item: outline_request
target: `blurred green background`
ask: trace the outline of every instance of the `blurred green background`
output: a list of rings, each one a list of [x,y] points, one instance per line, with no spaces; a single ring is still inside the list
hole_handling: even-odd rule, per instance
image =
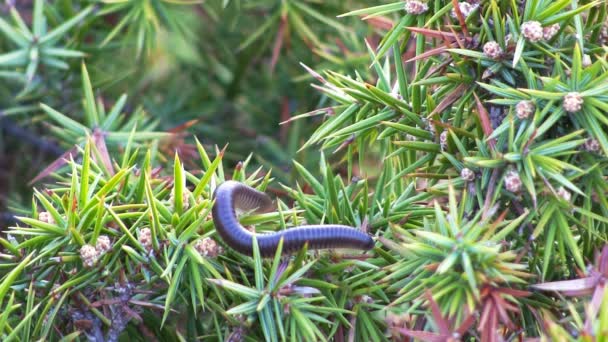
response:
[[[315,148],[297,152],[323,115],[279,125],[293,116],[329,105],[329,101],[310,86],[316,81],[300,63],[318,71],[329,69],[352,74],[369,70],[369,58],[365,41],[374,46],[391,23],[385,19],[362,20],[357,17],[336,18],[350,10],[377,5],[374,1],[302,1],[298,0],[189,2],[181,0],[165,1],[158,0],[78,1],[41,1],[38,24],[33,1],[5,2],[0,9],[0,14],[6,23],[17,26],[19,17],[29,28],[39,27],[51,31],[90,7],[91,11],[58,38],[55,47],[84,52],[85,58],[61,58],[67,68],[58,69],[41,59],[29,80],[20,75],[31,71],[31,55],[20,66],[0,58],[0,107],[3,115],[0,139],[0,210],[5,217],[11,210],[28,204],[31,194],[30,181],[63,152],[73,147],[75,135],[61,133],[70,128],[50,119],[38,106],[41,102],[80,123],[86,122],[82,105],[84,96],[81,78],[81,62],[86,63],[96,101],[109,110],[125,93],[128,97],[122,112],[126,121],[140,109],[145,112],[146,121],[137,120],[137,131],[169,131],[181,133],[159,143],[158,163],[171,159],[175,150],[187,160],[193,148],[191,136],[195,135],[207,146],[229,146],[226,155],[227,165],[234,165],[252,153],[255,162],[267,167],[280,182],[293,183],[292,159],[296,160],[313,171],[317,168],[319,153]],[[0,51],[5,57],[18,47],[6,31],[0,39]]]

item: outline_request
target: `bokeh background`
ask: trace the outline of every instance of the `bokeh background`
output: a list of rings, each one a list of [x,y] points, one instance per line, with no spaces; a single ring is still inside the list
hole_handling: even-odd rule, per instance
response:
[[[175,150],[184,155],[187,162],[193,135],[205,145],[222,147],[229,143],[225,158],[228,165],[235,165],[252,154],[253,162],[272,170],[274,177],[285,184],[295,182],[292,160],[296,160],[314,172],[318,167],[319,151],[314,149],[298,150],[326,113],[280,125],[291,117],[329,105],[328,100],[310,85],[316,81],[301,64],[318,71],[328,69],[352,74],[369,70],[368,44],[373,47],[392,24],[388,18],[363,20],[359,17],[336,17],[351,10],[381,4],[375,1],[314,1],[292,0],[242,1],[235,0],[198,2],[177,0],[115,1],[42,1],[44,24],[49,32],[92,5],[92,11],[57,39],[56,47],[84,52],[85,58],[64,58],[67,68],[57,69],[40,62],[31,80],[25,80],[15,73],[25,73],[32,60],[16,65],[0,60],[0,108],[2,116],[0,139],[0,209],[2,219],[10,222],[11,214],[30,203],[33,180],[64,152],[73,147],[76,137],[62,134],[67,128],[52,120],[38,107],[41,102],[79,122],[84,122],[81,62],[85,62],[96,101],[109,109],[125,93],[128,99],[122,112],[126,120],[141,114],[146,116],[136,130],[180,133],[160,142],[158,163],[171,159]],[[0,8],[0,17],[12,25],[16,11],[28,27],[33,27],[35,14],[33,1],[7,1]],[[0,55],[16,50],[16,44],[5,34],[0,36]],[[373,75],[361,75],[369,81]]]

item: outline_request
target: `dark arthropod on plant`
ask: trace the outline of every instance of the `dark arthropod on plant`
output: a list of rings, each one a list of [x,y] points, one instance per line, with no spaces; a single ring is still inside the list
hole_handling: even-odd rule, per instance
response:
[[[294,253],[306,246],[310,249],[337,248],[350,248],[367,250],[373,248],[374,242],[369,235],[353,227],[335,224],[315,225],[306,225],[294,227],[279,232],[254,235],[239,224],[236,215],[236,210],[263,212],[271,209],[272,202],[268,196],[261,192],[244,184],[233,181],[226,181],[217,187],[214,194],[213,218],[217,232],[227,244],[239,252],[250,255],[253,253],[253,239],[256,239],[262,256],[269,257],[275,255],[280,241],[283,240],[282,253]]]
[[[268,341],[521,340],[568,340],[597,337],[607,330],[608,210],[608,118],[607,9],[605,1],[497,1],[397,0],[371,6],[363,0],[285,1],[110,0],[98,2],[33,0],[7,3],[0,12],[0,164],[0,214],[9,219],[0,226],[0,340]]]

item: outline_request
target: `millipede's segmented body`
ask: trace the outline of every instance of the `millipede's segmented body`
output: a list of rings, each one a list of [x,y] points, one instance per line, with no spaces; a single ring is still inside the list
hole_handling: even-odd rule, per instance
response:
[[[253,238],[254,234],[245,229],[239,222],[236,215],[236,208],[244,211],[255,210],[260,213],[267,210],[272,206],[272,201],[266,194],[239,182],[233,181],[227,181],[218,186],[214,194],[215,203],[212,209],[212,214],[216,230],[228,246],[241,253],[249,255],[253,255]],[[373,248],[375,242],[369,235],[350,226],[338,225],[304,225],[273,233],[261,234],[255,234],[261,255],[265,257],[274,256],[281,237],[284,239],[282,253],[287,254],[298,252],[307,242],[310,249],[338,248],[349,248],[367,250]]]

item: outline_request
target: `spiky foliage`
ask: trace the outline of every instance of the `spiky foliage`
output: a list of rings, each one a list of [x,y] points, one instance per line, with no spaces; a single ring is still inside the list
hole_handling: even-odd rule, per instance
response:
[[[458,208],[454,191],[450,190],[449,212],[445,215],[439,204],[435,202],[435,216],[432,221],[425,220],[421,228],[405,230],[395,227],[396,233],[405,242],[401,245],[386,241],[393,249],[401,254],[406,259],[388,267],[390,274],[385,281],[391,281],[390,288],[402,294],[393,304],[419,299],[427,284],[432,284],[431,291],[437,293],[436,298],[444,309],[450,308],[450,314],[463,313],[461,305],[466,304],[470,312],[474,310],[476,301],[480,300],[480,289],[486,286],[523,283],[527,273],[521,271],[526,267],[512,262],[516,257],[515,253],[509,250],[503,250],[501,243],[505,237],[520,225],[527,213],[510,222],[499,218],[499,222],[490,222],[490,217],[480,220],[481,211],[469,220],[465,220],[463,207]],[[466,203],[466,193],[462,194],[461,203]]]
[[[31,23],[31,27],[29,27],[16,9],[12,5],[9,10],[14,24],[12,25],[3,18],[0,18],[0,30],[7,40],[11,41],[17,48],[13,51],[0,55],[0,67],[4,69],[0,75],[13,79],[21,80],[27,88],[33,87],[32,83],[41,65],[51,68],[68,69],[69,65],[61,59],[68,58],[81,58],[85,56],[83,52],[58,46],[58,41],[62,39],[66,33],[75,27],[84,18],[91,13],[93,7],[87,7],[83,10],[56,27],[52,29],[48,28],[46,17],[44,16],[45,6],[44,0],[36,0],[34,4]],[[16,72],[9,68],[18,68]]]
[[[606,241],[604,172],[599,170],[606,160],[601,141],[606,138],[605,121],[606,110],[598,99],[606,99],[606,66],[600,40],[590,41],[584,37],[598,36],[605,25],[606,5],[591,1],[574,5],[569,2],[530,1],[519,7],[514,3],[489,1],[477,4],[450,2],[428,2],[429,13],[404,15],[371,54],[375,77],[348,76],[328,70],[325,75],[310,71],[322,84],[319,89],[338,103],[330,109],[333,114],[310,138],[307,145],[320,144],[323,149],[339,150],[348,147],[349,155],[358,154],[359,166],[372,153],[385,160],[379,176],[369,173],[382,197],[397,198],[403,192],[395,186],[416,185],[419,194],[427,194],[426,202],[436,207],[435,218],[425,216],[422,221],[396,216],[382,242],[400,255],[386,270],[387,293],[396,293],[391,302],[393,310],[411,315],[428,300],[421,295],[428,288],[443,312],[457,322],[465,320],[469,313],[479,311],[480,317],[479,336],[483,339],[513,336],[523,329],[529,337],[544,329],[538,323],[538,309],[548,306],[541,294],[530,300],[523,284],[540,279],[560,279],[573,277]],[[348,14],[372,17],[389,13],[403,13],[402,2],[354,11]],[[402,64],[409,39],[415,39],[415,52]],[[535,36],[529,21],[540,27],[540,36]],[[419,327],[421,320],[410,315],[410,323]],[[451,11],[451,25],[445,26],[444,21]],[[516,108],[524,100],[527,108]]]
[[[29,216],[18,218],[27,226],[18,226],[6,231],[8,238],[1,238],[5,273],[0,284],[1,304],[6,310],[2,328],[5,338],[38,338],[54,340],[67,334],[89,339],[98,338],[112,340],[124,332],[135,331],[168,339],[187,338],[204,335],[212,339],[225,339],[241,333],[271,340],[295,338],[303,340],[324,339],[336,333],[336,320],[348,326],[347,315],[352,313],[330,293],[346,291],[350,296],[356,285],[338,287],[335,283],[316,279],[315,272],[328,274],[326,261],[319,266],[313,261],[305,261],[305,252],[291,262],[280,260],[280,248],[272,262],[263,262],[256,250],[253,259],[219,248],[213,240],[202,241],[215,236],[210,215],[211,196],[215,184],[224,180],[221,150],[212,161],[201,144],[197,144],[204,171],[198,175],[185,171],[180,160],[176,157],[172,177],[161,177],[151,168],[151,152],[139,159],[129,142],[122,161],[108,166],[103,163],[109,156],[90,139],[79,156],[80,162],[71,161],[69,173],[59,177],[57,185],[36,192],[34,205]],[[280,203],[280,212],[249,217],[244,223],[254,225],[290,224],[300,216]],[[249,174],[246,162],[230,177],[265,189],[271,180],[270,174],[262,175],[259,170]],[[344,261],[342,268],[353,267],[353,261]],[[362,264],[362,269],[373,269],[374,265]],[[18,305],[27,302],[37,305]],[[193,184],[190,191],[185,184]]]
[[[82,1],[57,3],[41,0],[37,1],[8,1],[0,7],[0,17],[3,21],[0,44],[0,76],[6,82],[0,82],[0,114],[11,117],[11,123],[24,128],[33,136],[47,131],[47,114],[40,110],[40,102],[83,124],[81,104],[80,58],[84,57],[94,92],[89,95],[99,105],[110,109],[119,99],[126,117],[135,110],[148,112],[158,124],[155,128],[180,133],[186,129],[205,138],[205,143],[232,146],[225,158],[233,162],[244,159],[255,148],[254,161],[273,169],[276,177],[285,182],[293,182],[295,176],[290,161],[296,157],[308,168],[318,163],[318,155],[308,152],[295,155],[302,141],[310,132],[310,126],[300,122],[286,124],[277,129],[278,123],[287,119],[291,111],[306,111],[325,100],[309,91],[308,77],[299,66],[299,61],[314,67],[323,66],[343,71],[365,66],[366,58],[361,34],[375,34],[375,27],[355,19],[338,21],[334,16],[349,10],[350,5],[340,1],[313,2],[268,0],[245,4],[241,1]],[[14,191],[16,186],[25,187],[54,155],[43,150],[43,160],[32,167],[28,161],[12,160],[9,155],[1,159],[12,172],[0,178],[0,188],[8,188],[12,201],[28,193]],[[19,154],[36,155],[40,145],[71,144],[74,138],[43,139],[41,144],[23,144],[11,129],[2,130],[8,138],[2,148],[7,154],[18,148]],[[178,138],[167,143],[167,150],[191,151],[193,146]],[[146,133],[152,126],[137,124],[138,133]],[[35,71],[35,77],[28,83],[28,75]],[[38,34],[52,37],[38,40]]]
[[[427,341],[540,339],[544,340],[605,339],[608,202],[606,196],[608,85],[606,4],[599,1],[401,1],[352,11],[356,3],[331,1],[319,5],[293,0],[254,2],[242,8],[239,1],[193,5],[200,13],[166,1],[110,1],[100,3],[101,12],[86,16],[69,48],[92,54],[87,64],[64,71],[66,89],[83,88],[63,103],[51,82],[9,100],[7,114],[52,119],[51,130],[71,152],[41,175],[55,177],[35,192],[32,206],[0,239],[0,336],[4,339],[150,340],[335,340],[376,341],[415,338]],[[266,259],[241,255],[222,245],[210,216],[214,187],[228,178],[241,181],[278,196],[276,212],[241,216],[241,223],[259,231],[283,229],[303,222],[350,224],[373,234],[378,244],[368,253],[300,251],[296,256]],[[314,79],[321,98],[315,110],[291,117],[290,98],[304,88],[271,75]],[[191,127],[209,142],[227,141],[222,129],[240,134],[230,149],[211,149],[174,134]],[[139,109],[134,116],[122,94],[128,88],[159,122],[153,126]],[[221,40],[213,32],[251,24],[252,30]],[[200,116],[209,123],[175,122],[173,113],[184,109],[184,122],[205,108],[213,108]],[[257,138],[258,148],[252,145],[253,133],[273,135],[280,120],[284,123],[276,138]],[[75,17],[64,8],[43,13],[50,18]],[[300,149],[299,161],[286,171],[280,167]],[[109,101],[92,90],[98,87],[118,101]],[[172,127],[170,137],[150,131]],[[103,70],[120,70],[115,80]],[[201,13],[211,19],[203,24],[196,18]],[[201,38],[191,34],[205,25]],[[307,125],[316,127],[304,140]],[[101,57],[118,56],[111,64]],[[328,13],[346,13],[330,20]],[[330,43],[339,36],[339,50]],[[281,101],[282,110],[268,110]],[[255,150],[247,159],[241,152]],[[310,57],[311,50],[325,61]],[[289,69],[301,62],[302,70]]]

